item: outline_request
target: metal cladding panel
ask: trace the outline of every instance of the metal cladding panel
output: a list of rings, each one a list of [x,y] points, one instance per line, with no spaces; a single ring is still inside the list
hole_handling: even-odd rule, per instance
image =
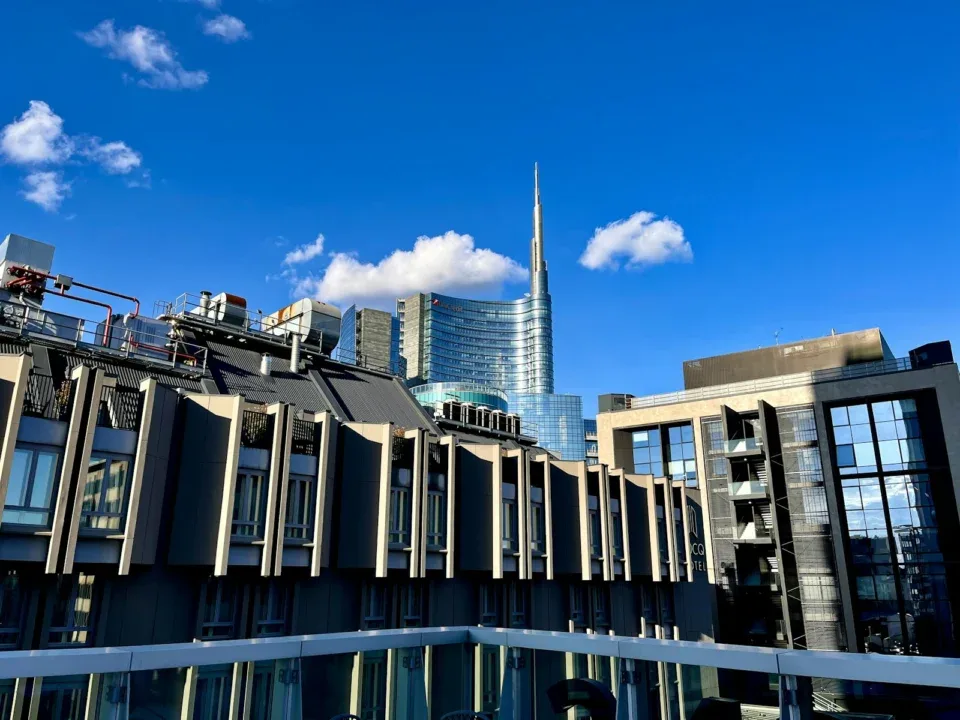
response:
[[[439,430],[401,382],[394,377],[343,364],[330,362],[321,364],[316,370],[318,376],[335,401],[347,415],[346,420],[369,423],[393,423],[400,427],[425,429],[440,435]]]
[[[27,350],[27,346],[13,341],[4,340],[0,342],[0,354],[5,355],[18,355],[23,353]]]
[[[307,374],[293,373],[281,368],[285,363],[275,361],[273,370],[268,377],[260,374],[261,355],[260,351],[214,342],[208,342],[209,351],[208,366],[220,390],[225,394],[240,394],[249,402],[267,404],[282,402],[294,405],[299,409],[314,412],[332,411],[330,405],[317,389]]]
[[[49,272],[52,267],[55,249],[52,245],[14,234],[8,234],[0,245],[0,266],[5,270],[8,265],[27,266],[43,272]]]
[[[265,317],[263,325],[268,332],[279,335],[283,335],[294,330],[299,330],[303,341],[312,345],[320,345],[324,352],[331,352],[337,344],[340,335],[341,311],[332,305],[308,298],[303,298]]]
[[[153,378],[160,384],[174,389],[179,388],[195,392],[202,392],[199,380],[194,379],[175,374],[126,365],[102,357],[76,355],[69,353],[63,353],[50,349],[52,366],[57,360],[57,355],[65,364],[64,377],[68,377],[71,370],[76,366],[84,365],[90,368],[104,370],[108,375],[116,377],[118,386],[133,389],[139,388],[141,382],[146,379]]]
[[[758,349],[687,361],[683,363],[684,388],[688,390],[723,384],[760,379],[795,373],[828,369],[866,362],[881,361],[887,358],[889,351],[879,329],[874,329],[840,334]]]

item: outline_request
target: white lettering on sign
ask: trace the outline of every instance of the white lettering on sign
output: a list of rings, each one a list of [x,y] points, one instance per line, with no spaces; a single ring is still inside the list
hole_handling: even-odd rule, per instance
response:
[[[705,559],[695,559],[698,558],[705,558],[705,545],[702,543],[696,542],[691,544],[691,564],[694,571],[702,572],[706,572],[707,570]]]

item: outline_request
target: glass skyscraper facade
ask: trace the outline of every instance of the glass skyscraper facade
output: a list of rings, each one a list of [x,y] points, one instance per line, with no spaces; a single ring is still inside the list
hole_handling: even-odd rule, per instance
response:
[[[549,450],[563,460],[585,460],[585,445],[582,409],[582,398],[577,395],[533,393],[517,393],[510,396],[510,410],[520,415],[522,422],[536,428],[538,444]]]
[[[430,383],[411,387],[411,392],[422,406],[439,409],[446,400],[453,400],[485,407],[507,413],[508,407],[506,394],[494,388],[473,383]]]
[[[948,589],[948,580],[937,515],[934,508],[935,483],[944,479],[928,460],[916,399],[909,397],[833,407],[830,411],[837,468],[842,487],[842,498],[854,581],[858,640],[866,652],[955,656],[954,621]]]
[[[415,295],[398,303],[398,317],[402,324],[402,351],[408,362],[410,380],[425,382],[469,382],[500,389],[507,393],[552,393],[554,389],[551,302],[548,294],[509,301],[488,301],[464,299],[433,293]]]
[[[404,376],[404,362],[400,352],[400,326],[399,319],[383,311],[367,308],[358,308],[353,304],[342,313],[339,343],[330,354],[333,359],[349,364],[356,365]]]
[[[413,386],[428,383],[472,383],[501,390],[507,395],[510,412],[518,413],[526,423],[538,426],[539,445],[567,459],[582,460],[585,454],[581,397],[568,395],[554,395],[554,378],[552,328],[552,304],[549,292],[547,266],[543,250],[542,210],[537,177],[533,218],[533,239],[531,244],[530,293],[521,299],[504,301],[463,299],[434,293],[421,293],[397,301],[400,338],[400,351],[406,362],[408,382]]]

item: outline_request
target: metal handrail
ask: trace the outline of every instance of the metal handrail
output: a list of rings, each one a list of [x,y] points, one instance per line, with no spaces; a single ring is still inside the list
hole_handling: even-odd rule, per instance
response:
[[[627,410],[638,409],[744,394],[751,394],[766,391],[834,381],[907,371],[914,369],[911,359],[907,357],[881,361],[860,363],[834,368],[777,376],[769,378],[717,385],[701,388],[640,397],[627,398]]]
[[[126,330],[119,337],[114,334],[117,328],[110,328],[101,322],[63,314],[0,299],[0,332],[12,332],[19,336],[36,337],[52,343],[61,343],[73,348],[80,347],[94,352],[119,358],[132,358],[169,367],[205,372],[207,363],[207,347],[186,342],[178,338],[164,338],[164,344],[158,346],[156,334],[142,331]],[[119,346],[112,347],[115,340]]]
[[[350,350],[337,345],[331,355],[331,359],[344,364],[393,375],[402,378],[404,374],[404,362],[402,357],[395,362],[392,360],[386,363],[380,362],[373,358],[359,354],[354,350]]]
[[[0,652],[0,679],[75,675],[81,666],[88,673],[115,673],[321,656],[382,650],[472,643],[512,648],[554,651],[803,677],[960,689],[960,659],[796,650],[594,634],[474,627],[433,628],[367,631],[242,640],[201,642],[123,647]]]

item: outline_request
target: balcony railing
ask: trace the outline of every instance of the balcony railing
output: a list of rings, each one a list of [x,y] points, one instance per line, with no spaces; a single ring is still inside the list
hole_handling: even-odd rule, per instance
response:
[[[724,451],[726,455],[739,454],[744,454],[763,450],[763,442],[761,437],[749,437],[724,441]]]
[[[251,448],[268,450],[272,447],[273,435],[273,417],[264,412],[247,410],[243,413],[241,433],[241,446]]]
[[[317,426],[314,422],[309,422],[295,418],[293,422],[291,445],[291,453],[296,454],[312,456],[316,455],[315,431]]]
[[[914,370],[910,357],[891,360],[861,363],[835,368],[778,376],[756,380],[731,383],[669,393],[626,399],[627,409],[638,409],[746,394],[752,394],[772,390],[795,387],[813,384]]]
[[[73,384],[68,378],[56,383],[52,377],[30,373],[24,399],[23,414],[27,416],[65,422],[69,420],[72,403],[72,392]]]
[[[369,631],[242,640],[66,650],[11,651],[0,653],[0,680],[99,675],[104,688],[130,688],[131,674],[191,668],[215,670],[219,666],[272,662],[278,680],[276,692],[284,694],[271,717],[277,720],[299,720],[307,714],[301,707],[311,685],[320,683],[326,693],[341,691],[343,697],[350,698],[349,676],[341,689],[321,675],[325,667],[317,658],[391,650],[402,653],[403,667],[411,668],[400,681],[406,697],[414,700],[396,708],[395,720],[422,720],[425,716],[427,685],[422,659],[424,647],[480,645],[505,648],[511,659],[526,651],[570,653],[620,660],[617,701],[620,705],[618,717],[646,717],[640,710],[646,701],[637,679],[644,676],[645,663],[665,663],[665,671],[681,664],[689,669],[712,668],[779,678],[779,718],[809,717],[812,709],[825,709],[823,698],[797,692],[800,683],[808,679],[870,684],[871,694],[891,690],[917,698],[911,701],[914,709],[933,696],[956,703],[956,696],[943,691],[960,689],[960,659],[796,650],[581,633],[551,632],[480,627],[452,627]],[[499,720],[526,720],[531,715],[522,702],[534,685],[537,693],[545,691],[537,683],[564,680],[564,672],[554,679],[540,672],[531,673],[527,662],[508,662],[499,687]],[[152,700],[135,692],[105,693],[90,717],[133,717],[137,706]],[[687,689],[682,700],[697,704],[710,700],[709,691]],[[25,703],[30,708],[49,683],[27,685]],[[243,686],[224,683],[224,704],[243,696]],[[777,717],[777,704],[759,708],[767,716]],[[911,713],[894,715],[898,718],[916,717]],[[874,696],[874,704],[885,702]]]
[[[140,422],[141,401],[142,397],[138,390],[127,388],[105,387],[102,391],[97,420],[97,426],[125,430],[138,430]]]
[[[736,499],[739,497],[744,497],[766,495],[767,490],[767,486],[766,482],[755,479],[745,481],[729,483],[729,495],[731,499]]]

